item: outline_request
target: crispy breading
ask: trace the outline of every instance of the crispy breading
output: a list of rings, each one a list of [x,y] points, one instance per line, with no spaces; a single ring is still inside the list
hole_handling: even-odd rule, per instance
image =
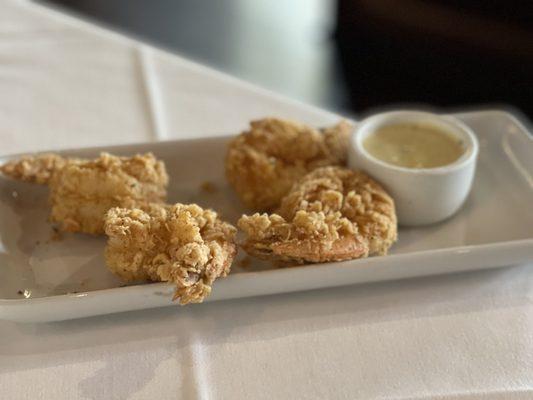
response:
[[[6,163],[0,167],[0,171],[5,175],[17,180],[41,184],[48,184],[51,177],[54,172],[64,167],[67,162],[76,162],[76,160],[68,160],[56,154],[48,153],[34,156],[28,155],[24,156],[19,159],[13,160]]]
[[[52,206],[50,220],[57,223],[60,230],[72,232],[83,232],[93,234],[103,234],[103,219],[106,212],[113,207],[143,207],[148,203],[165,201],[168,178],[163,161],[158,160],[150,153],[128,157],[119,157],[103,152],[99,157],[93,160],[69,159],[52,154],[29,157],[5,164],[2,168],[3,173],[13,178],[36,183],[47,183],[50,188],[49,200]]]
[[[340,212],[342,216],[357,224],[359,233],[368,241],[369,254],[386,255],[388,248],[397,240],[397,219],[393,200],[381,186],[366,174],[362,172],[339,167],[324,167],[311,172],[295,185],[291,191],[282,201],[278,213],[286,218],[290,218],[300,210],[330,213]]]
[[[368,254],[368,246],[358,233],[356,224],[343,217],[338,213],[308,212],[300,209],[291,219],[286,220],[278,214],[255,214],[251,216],[242,216],[238,222],[239,227],[248,237],[243,245],[244,251],[263,259],[297,263],[335,261],[364,257]]]
[[[393,200],[379,184],[363,173],[339,167],[325,167],[313,171],[300,180],[282,200],[277,213],[270,216],[256,214],[250,217],[242,216],[237,225],[248,235],[242,247],[249,253],[264,258],[278,259],[283,258],[298,262],[337,261],[343,259],[364,257],[375,254],[386,254],[389,247],[397,240],[397,221]]]
[[[103,152],[97,159],[76,163],[69,163],[52,175],[50,182],[51,221],[58,223],[61,230],[73,232],[82,232],[94,234],[103,234],[104,215],[111,207],[141,208],[151,202],[163,202],[166,198],[166,187],[168,183],[168,177],[163,163],[155,158],[152,154],[136,155],[132,157],[119,157]]]
[[[347,144],[352,127],[348,122],[342,121],[338,124],[320,131],[300,123],[273,118],[267,118],[250,122],[250,129],[236,137],[229,145],[226,160],[226,176],[246,206],[258,211],[270,211],[279,205],[280,200],[290,189],[295,182],[310,171],[319,167],[330,165],[342,165],[346,163]]]
[[[113,208],[108,211],[105,220],[105,231],[109,238],[105,253],[107,265],[111,271],[125,281],[146,280],[170,282],[176,285],[175,299],[179,299],[180,304],[195,303],[201,302],[210,294],[212,285],[215,280],[228,274],[237,250],[235,243],[236,228],[220,220],[213,210],[205,210],[195,204],[187,205],[177,203],[173,206],[157,204],[149,205],[144,211],[140,209]]]

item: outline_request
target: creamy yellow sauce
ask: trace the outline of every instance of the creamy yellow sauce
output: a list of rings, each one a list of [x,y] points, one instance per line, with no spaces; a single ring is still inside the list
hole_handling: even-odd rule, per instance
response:
[[[450,164],[457,160],[464,152],[464,147],[460,139],[448,132],[436,126],[425,123],[400,123],[381,127],[363,140],[363,148],[373,156],[387,163],[408,168],[434,168]]]

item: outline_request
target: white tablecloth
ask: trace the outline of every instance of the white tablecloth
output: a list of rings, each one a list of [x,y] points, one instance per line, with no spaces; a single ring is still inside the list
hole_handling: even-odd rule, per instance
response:
[[[18,324],[0,321],[0,399],[245,399],[318,398],[514,399],[533,398],[533,265],[505,269],[205,304],[188,307],[175,307],[48,324]],[[294,118],[314,124],[330,123],[336,116],[273,94],[185,60],[25,1],[1,0],[0,9],[0,151],[5,153],[238,132],[250,119],[270,114]]]

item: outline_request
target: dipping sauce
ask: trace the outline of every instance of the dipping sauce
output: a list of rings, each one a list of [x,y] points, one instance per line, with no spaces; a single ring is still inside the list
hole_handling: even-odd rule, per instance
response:
[[[399,123],[381,127],[364,139],[363,146],[367,152],[376,158],[387,163],[408,168],[435,168],[450,164],[457,160],[464,152],[464,146],[459,138],[443,129],[428,123]]]

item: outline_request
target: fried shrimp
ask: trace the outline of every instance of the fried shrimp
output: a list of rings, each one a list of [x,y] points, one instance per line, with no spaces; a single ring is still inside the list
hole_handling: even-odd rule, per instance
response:
[[[163,163],[159,161],[151,154],[137,155],[130,158],[114,156],[104,152],[98,159],[76,163],[69,163],[52,175],[50,182],[51,221],[57,222],[62,230],[66,231],[99,234],[103,233],[104,215],[110,208],[115,207],[141,208],[149,203],[165,201],[166,195],[166,187],[168,183],[168,178]]]
[[[34,156],[27,155],[16,160],[10,161],[1,166],[0,165],[0,170],[4,175],[17,180],[40,184],[48,184],[53,173],[64,167],[69,162],[77,162],[72,159],[67,159],[56,154],[47,153]]]
[[[247,253],[263,259],[278,261],[299,263],[312,262],[340,261],[350,259],[364,257],[368,254],[368,245],[357,232],[357,226],[346,218],[341,217],[340,213],[309,212],[302,210],[296,212],[293,218],[287,220],[277,214],[255,214],[251,216],[242,216],[238,223],[239,228],[247,235],[247,239],[242,246]]]
[[[258,211],[270,211],[276,208],[284,195],[288,193],[294,183],[310,171],[320,167],[331,165],[344,165],[346,161],[347,144],[352,127],[348,122],[342,121],[337,125],[321,130],[317,130],[300,123],[273,118],[267,118],[251,122],[249,130],[239,135],[230,143],[226,158],[226,176],[246,206]]]
[[[368,255],[384,255],[397,238],[397,222],[393,200],[379,184],[363,173],[339,167],[324,167],[311,172],[298,182],[282,200],[276,214],[244,216],[238,222],[239,227],[247,236],[243,246],[248,253],[263,258],[281,259],[300,263],[334,261],[364,257]]]
[[[215,280],[228,274],[237,250],[234,239],[237,230],[232,226],[220,220],[213,210],[205,210],[195,204],[185,205],[179,203],[172,206],[156,204],[148,206],[145,210],[137,209],[113,208],[108,211],[105,220],[105,231],[109,238],[105,253],[106,261],[110,270],[125,281],[147,280],[169,282],[176,284],[175,299],[179,299],[180,304],[195,303],[201,302],[210,294],[212,285]]]
[[[103,152],[99,157],[93,160],[69,159],[53,154],[49,154],[32,157],[25,157],[2,166],[2,172],[9,177],[25,181],[46,184],[50,187],[49,200],[52,206],[50,220],[58,224],[59,230],[73,232],[83,232],[93,234],[103,234],[103,219],[106,212],[113,207],[141,208],[148,203],[163,202],[166,198],[166,190],[168,178],[163,162],[158,160],[150,153],[128,157],[119,157]]]

